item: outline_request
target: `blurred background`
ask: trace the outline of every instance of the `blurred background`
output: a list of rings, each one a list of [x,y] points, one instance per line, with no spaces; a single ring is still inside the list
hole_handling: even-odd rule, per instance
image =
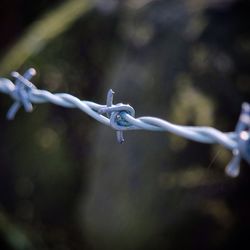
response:
[[[14,121],[7,121],[5,115],[12,102],[10,97],[0,94],[0,249],[24,250],[28,249],[47,250],[130,250],[218,249],[244,249],[249,249],[250,213],[250,168],[245,162],[241,162],[241,172],[239,178],[231,179],[224,174],[224,168],[231,159],[231,153],[220,146],[200,144],[166,133],[156,133],[144,131],[125,132],[126,143],[122,145],[117,144],[114,131],[100,124],[76,109],[67,109],[49,104],[37,105],[31,115],[20,109]],[[248,0],[88,0],[36,0],[2,0],[0,7],[0,76],[10,78],[10,71],[17,70],[22,73],[32,65],[39,73],[31,80],[37,87],[54,92],[67,92],[82,99],[104,104],[109,87],[115,91],[115,102],[129,103],[135,108],[137,116],[148,115],[159,117],[178,124],[212,126],[223,131],[233,131],[239,115],[242,102],[250,100],[250,4]]]

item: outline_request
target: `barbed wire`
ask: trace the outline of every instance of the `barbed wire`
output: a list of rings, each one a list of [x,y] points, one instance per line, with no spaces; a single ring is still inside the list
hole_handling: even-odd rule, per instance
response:
[[[124,142],[123,132],[127,130],[139,130],[162,131],[166,131],[191,140],[198,142],[211,144],[216,143],[232,151],[234,157],[225,169],[226,174],[232,177],[239,176],[241,158],[244,158],[250,165],[250,105],[247,103],[243,103],[240,117],[236,127],[235,131],[227,133],[222,132],[212,127],[190,126],[175,125],[165,120],[158,118],[149,116],[139,117],[135,118],[135,110],[130,105],[121,103],[113,104],[113,97],[114,93],[111,89],[108,92],[105,106],[94,102],[81,100],[74,96],[66,93],[52,93],[48,91],[37,89],[34,84],[29,81],[37,72],[32,68],[26,71],[23,76],[16,72],[11,74],[15,79],[14,83],[6,78],[0,78],[0,92],[7,94],[15,101],[7,113],[7,119],[13,120],[18,110],[23,106],[26,112],[31,112],[33,108],[32,104],[39,104],[48,102],[57,105],[67,108],[77,108],[84,112],[96,120],[114,129],[117,134],[117,139],[120,144]]]

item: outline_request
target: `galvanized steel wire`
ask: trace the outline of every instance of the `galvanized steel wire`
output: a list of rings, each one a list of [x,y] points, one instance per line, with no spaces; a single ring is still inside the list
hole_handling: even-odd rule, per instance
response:
[[[123,136],[123,131],[130,130],[166,131],[191,140],[203,143],[217,143],[230,150],[232,150],[234,157],[226,169],[227,174],[231,176],[237,176],[239,173],[239,163],[242,156],[239,142],[243,140],[239,136],[241,132],[246,130],[246,123],[244,119],[240,119],[235,132],[225,133],[211,127],[187,126],[176,125],[159,118],[149,116],[137,117],[136,119],[134,109],[129,105],[120,103],[118,104],[113,104],[113,91],[109,89],[107,96],[106,104],[103,105],[88,101],[81,100],[74,96],[66,93],[56,93],[54,94],[48,91],[38,89],[29,81],[35,74],[35,69],[30,69],[25,72],[23,76],[16,72],[12,72],[12,76],[16,79],[14,83],[8,79],[4,78],[0,78],[0,92],[7,94],[15,101],[7,113],[7,118],[10,120],[14,119],[16,113],[22,105],[26,111],[30,113],[33,109],[32,104],[50,103],[67,108],[77,108],[84,112],[96,120],[103,124],[111,127],[117,131],[117,136],[118,142],[122,143],[124,141]],[[249,105],[245,103],[242,107],[242,112],[241,117],[249,118],[250,110]]]

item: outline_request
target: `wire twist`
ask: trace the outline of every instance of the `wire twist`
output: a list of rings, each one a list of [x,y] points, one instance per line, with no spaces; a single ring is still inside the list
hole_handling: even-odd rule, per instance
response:
[[[49,91],[37,89],[30,80],[37,72],[31,68],[25,72],[23,76],[16,72],[12,72],[12,76],[16,79],[14,83],[5,78],[0,78],[0,92],[7,94],[15,101],[7,113],[7,119],[13,120],[18,110],[23,106],[26,112],[31,112],[33,108],[32,104],[38,104],[47,102],[67,108],[77,108],[84,112],[96,120],[116,130],[118,143],[124,143],[123,131],[132,130],[167,131],[194,141],[212,144],[217,143],[232,151],[233,158],[226,168],[226,173],[230,176],[235,177],[239,175],[241,158],[244,158],[250,165],[250,104],[243,103],[240,117],[234,132],[224,133],[212,127],[186,126],[176,125],[162,119],[148,116],[135,118],[135,111],[130,105],[121,103],[113,104],[113,98],[114,92],[109,89],[107,96],[106,105],[101,105],[93,102],[81,100],[76,97],[66,93],[59,93],[53,94]]]

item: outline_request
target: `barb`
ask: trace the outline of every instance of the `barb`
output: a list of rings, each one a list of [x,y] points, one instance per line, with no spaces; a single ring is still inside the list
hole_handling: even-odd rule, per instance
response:
[[[144,117],[135,118],[135,111],[130,105],[121,103],[113,104],[113,98],[114,92],[110,89],[107,95],[106,105],[101,105],[93,102],[81,100],[74,96],[64,93],[59,93],[53,94],[49,91],[37,89],[29,80],[37,73],[34,69],[30,69],[25,72],[23,76],[16,72],[11,75],[16,79],[14,83],[5,78],[0,78],[0,92],[7,94],[15,101],[7,113],[7,119],[12,120],[22,105],[27,113],[33,110],[32,104],[38,104],[47,102],[67,108],[77,108],[84,112],[96,120],[116,130],[118,143],[124,143],[123,131],[132,130],[167,131],[194,141],[212,144],[217,143],[232,151],[233,155],[233,159],[227,166],[225,171],[228,176],[235,177],[239,175],[241,157],[250,164],[250,104],[243,103],[240,117],[234,132],[224,133],[212,127],[186,126],[176,125],[162,119],[148,116]]]

